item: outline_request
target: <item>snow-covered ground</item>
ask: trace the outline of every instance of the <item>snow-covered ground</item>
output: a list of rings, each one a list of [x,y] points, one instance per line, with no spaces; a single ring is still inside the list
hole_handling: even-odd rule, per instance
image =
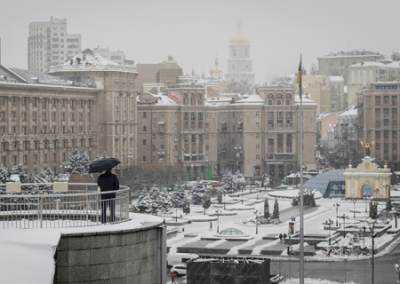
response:
[[[244,245],[242,244],[232,248],[228,254],[236,254],[241,247],[253,244],[261,240],[263,236],[270,235],[275,236],[288,232],[288,222],[277,224],[258,225],[258,234],[256,234],[256,228],[254,223],[248,222],[244,225],[241,220],[254,218],[256,209],[259,213],[264,211],[264,202],[256,203],[250,201],[257,200],[257,193],[253,193],[244,195],[244,205],[241,204],[241,194],[237,200],[236,204],[228,203],[225,205],[226,211],[223,208],[223,204],[216,204],[214,199],[212,206],[205,212],[211,215],[211,213],[215,214],[216,210],[221,210],[222,213],[216,221],[202,222],[195,222],[191,224],[184,225],[184,231],[180,231],[177,236],[168,240],[168,246],[171,246],[170,252],[176,252],[176,248],[190,242],[194,242],[194,238],[185,238],[183,234],[197,235],[196,240],[198,240],[202,237],[215,236],[218,227],[220,232],[224,229],[232,227],[251,235],[253,239],[249,241]],[[372,226],[373,221],[368,216],[367,209],[369,212],[369,201],[359,200],[355,203],[349,200],[335,199],[325,199],[320,196],[316,195],[317,210],[304,216],[304,235],[322,235],[329,236],[329,231],[324,229],[325,225],[323,223],[330,219],[336,224],[336,216],[340,217],[337,220],[339,226],[343,226],[343,213],[348,217],[345,220],[346,226],[353,224],[359,226]],[[280,210],[291,207],[292,196],[298,196],[298,189],[284,189],[277,191],[265,191],[258,193],[259,200],[269,198],[269,207],[270,213],[272,213],[275,199],[277,198]],[[321,250],[314,256],[305,257],[305,259],[323,261],[341,261],[345,258],[352,260],[366,258],[370,258],[370,255],[336,255],[332,254],[328,258],[325,252]],[[392,242],[393,238],[393,234],[384,234],[383,236],[375,238],[375,248],[384,243],[391,242],[391,244],[377,255],[378,256],[386,253],[399,243],[399,240]],[[353,240],[353,234],[347,234],[346,238],[342,238],[337,245],[350,247]],[[311,284],[315,283],[332,284],[337,283],[321,279],[307,279],[304,283]],[[372,242],[370,237],[366,237],[358,242],[361,247],[365,246],[370,247]],[[182,219],[193,219],[194,216],[198,217],[199,213],[189,213],[187,216],[178,210],[178,216],[182,216]],[[260,250],[269,245],[273,245],[273,242],[257,247],[253,248],[253,255],[259,254]],[[201,206],[195,206],[191,205],[191,212],[204,212]],[[238,215],[230,216],[223,216],[224,212],[229,212],[233,209]],[[295,230],[299,231],[299,217],[297,214],[295,224]],[[284,283],[299,283],[299,279],[290,279]],[[378,205],[378,212],[386,207],[383,202]],[[400,192],[394,190],[391,196],[400,196]],[[388,220],[394,229],[395,225],[394,220]],[[336,202],[340,204],[336,212]],[[246,207],[250,210],[241,210],[242,207]],[[202,218],[207,219],[206,215],[202,215]],[[210,222],[213,223],[210,230]],[[328,247],[328,242],[324,243]],[[283,255],[279,257],[288,257]],[[215,216],[207,216],[210,218]]]

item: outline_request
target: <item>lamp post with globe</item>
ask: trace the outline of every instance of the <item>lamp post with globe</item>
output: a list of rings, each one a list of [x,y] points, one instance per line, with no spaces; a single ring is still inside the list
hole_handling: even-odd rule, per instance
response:
[[[340,204],[338,203],[333,204],[334,207],[336,207],[336,227],[338,227],[338,210],[340,206]]]

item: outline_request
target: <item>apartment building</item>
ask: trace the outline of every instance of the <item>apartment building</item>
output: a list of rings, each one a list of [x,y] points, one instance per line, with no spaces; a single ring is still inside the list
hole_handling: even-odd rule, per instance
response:
[[[358,90],[375,82],[379,82],[396,81],[400,80],[400,62],[396,61],[392,62],[384,62],[366,61],[349,66],[348,96],[348,101],[350,105],[357,103],[357,98],[356,94]]]
[[[81,36],[78,34],[67,34],[67,24],[66,19],[57,19],[52,16],[49,22],[31,22],[29,26],[28,49],[28,69],[43,72],[47,72],[51,66],[60,65],[81,52]]]
[[[375,82],[357,92],[358,103],[360,107],[358,110],[359,114],[360,124],[363,126],[361,140],[367,143],[374,142],[375,144],[371,149],[371,157],[375,157],[377,163],[381,163],[385,162],[392,163],[399,163],[399,113],[400,82]]]
[[[217,107],[208,107],[205,102],[204,87],[192,84],[181,84],[169,86],[164,94],[155,94],[145,93],[138,97],[138,153],[140,153],[138,160],[139,165],[151,164],[156,165],[173,166],[182,169],[186,174],[186,178],[192,180],[198,178],[210,179],[218,174],[217,167]]]
[[[362,50],[363,51],[354,50],[352,51],[348,51],[332,52],[329,54],[318,58],[319,72],[320,75],[337,76],[342,76],[344,79],[344,84],[347,85],[349,76],[349,67],[355,64],[367,61],[378,61],[384,59],[384,56],[378,53]]]
[[[300,126],[298,116],[302,113],[304,121],[304,165],[310,169],[315,168],[316,129],[317,105],[313,100],[303,98],[300,108],[300,100],[295,97],[295,86],[262,86],[257,89],[257,94],[249,96],[235,96],[231,104],[220,104],[218,111],[219,122],[218,161],[220,169],[239,170],[247,176],[260,176],[265,173],[277,178],[282,178],[289,173],[299,170],[299,144]]]

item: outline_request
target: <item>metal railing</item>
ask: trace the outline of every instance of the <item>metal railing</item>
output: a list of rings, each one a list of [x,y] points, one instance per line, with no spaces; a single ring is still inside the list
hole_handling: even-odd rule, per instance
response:
[[[96,226],[106,223],[114,224],[124,222],[129,220],[129,187],[122,185],[118,191],[99,192],[97,184],[93,183],[68,183],[68,191],[62,192],[57,192],[53,191],[53,184],[49,183],[33,183],[29,184],[21,184],[21,193],[10,193],[6,192],[4,184],[0,184],[0,229],[57,228]]]

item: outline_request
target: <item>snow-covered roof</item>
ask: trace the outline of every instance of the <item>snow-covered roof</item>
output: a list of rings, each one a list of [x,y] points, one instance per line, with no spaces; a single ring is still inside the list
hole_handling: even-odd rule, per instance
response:
[[[307,95],[303,94],[302,97],[302,104],[305,105],[317,105],[317,103],[313,100],[309,98],[308,97]],[[299,95],[295,95],[295,103],[296,105],[300,105],[300,99]]]
[[[160,94],[153,95],[157,100],[156,104],[159,105],[177,105],[177,103],[169,97],[163,93],[158,93]]]
[[[90,49],[85,49],[82,53],[78,54],[71,59],[70,59],[63,64],[64,66],[73,65],[102,65],[100,66],[109,65],[113,65],[117,66],[120,65],[116,63],[105,58],[99,54],[95,53]]]
[[[358,109],[357,111],[356,105],[353,105],[351,106],[347,109],[341,113],[338,115],[342,117],[345,116],[356,116],[358,113]]]
[[[235,104],[242,104],[240,105],[249,104],[263,104],[264,102],[262,98],[257,94],[251,94],[246,97],[235,102]]]
[[[341,76],[329,76],[330,81],[332,82],[336,82],[341,83],[339,82],[344,82],[344,78]]]

